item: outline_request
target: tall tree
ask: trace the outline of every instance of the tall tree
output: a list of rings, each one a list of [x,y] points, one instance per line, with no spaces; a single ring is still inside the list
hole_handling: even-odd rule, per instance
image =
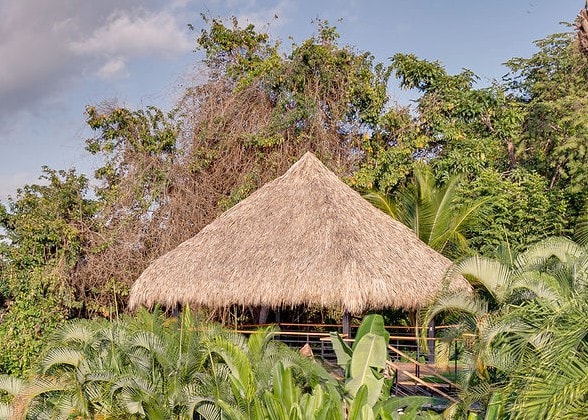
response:
[[[113,286],[107,289],[95,287],[91,290],[106,290],[106,294],[95,296],[98,301],[112,299],[114,286],[120,291],[118,298],[124,300],[124,292],[150,261],[192,236],[221,213],[247,196],[260,186],[282,174],[307,150],[315,151],[327,165],[343,175],[350,175],[362,159],[363,132],[375,126],[386,101],[387,71],[375,62],[372,56],[338,44],[336,30],[325,22],[318,22],[318,33],[299,45],[293,45],[289,55],[279,53],[277,43],[250,25],[241,28],[236,20],[226,24],[219,20],[211,20],[198,38],[199,47],[205,52],[209,79],[187,90],[173,113],[166,114],[155,108],[133,111],[113,106],[87,107],[87,120],[96,135],[87,142],[88,151],[102,157],[105,164],[96,174],[102,184],[98,190],[102,206],[98,216],[100,227],[91,238],[93,251],[73,274],[76,279],[93,285],[106,282]]]
[[[87,177],[76,174],[74,170],[60,171],[44,168],[43,185],[28,185],[18,191],[16,199],[10,199],[7,208],[0,204],[0,227],[3,231],[0,243],[0,339],[3,343],[3,350],[0,354],[0,372],[17,374],[26,372],[43,346],[43,338],[64,318],[78,311],[82,304],[75,285],[68,281],[68,275],[83,259],[88,251],[88,233],[92,228],[97,204],[86,197],[88,182]]]
[[[565,192],[572,205],[575,217],[581,209],[587,197],[585,186],[588,179],[588,156],[586,146],[588,139],[587,99],[585,93],[585,88],[588,82],[588,57],[580,53],[573,33],[558,33],[536,42],[539,51],[529,58],[516,58],[506,62],[513,72],[508,81],[512,97],[522,105],[525,112],[523,132],[518,150],[518,154],[522,164],[536,171],[548,180],[550,189],[558,188]]]
[[[456,75],[449,75],[439,63],[426,61],[409,54],[395,54],[391,67],[403,88],[417,90],[420,94],[412,117],[392,119],[395,125],[387,132],[394,136],[386,142],[390,145],[386,150],[378,152],[372,159],[377,170],[369,172],[374,188],[386,192],[394,191],[401,184],[395,172],[399,167],[402,173],[411,173],[417,160],[432,167],[438,179],[446,180],[457,174],[465,175],[459,194],[463,201],[488,197],[491,202],[485,224],[476,227],[470,234],[473,238],[472,246],[488,252],[506,239],[522,247],[547,236],[565,233],[568,223],[565,215],[569,198],[559,189],[549,189],[549,182],[519,155],[524,135],[525,105],[511,95],[506,86],[497,82],[490,87],[476,88],[476,75],[466,70]],[[410,163],[402,163],[402,158]]]

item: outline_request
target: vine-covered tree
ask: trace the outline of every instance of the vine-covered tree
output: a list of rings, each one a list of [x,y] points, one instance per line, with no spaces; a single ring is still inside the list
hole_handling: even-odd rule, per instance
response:
[[[47,170],[45,184],[24,187],[6,207],[0,206],[1,249],[0,264],[0,337],[10,337],[14,346],[0,368],[13,373],[24,370],[39,347],[19,332],[18,325],[36,328],[28,312],[54,317],[40,324],[41,331],[64,317],[116,316],[124,307],[128,288],[150,261],[197,233],[201,228],[262,185],[280,175],[305,152],[310,150],[355,188],[397,198],[410,189],[417,165],[428,168],[431,185],[444,185],[455,176],[462,176],[460,185],[451,192],[463,208],[485,200],[485,216],[458,233],[460,244],[490,255],[505,238],[516,249],[547,236],[572,233],[586,207],[586,101],[584,93],[588,75],[585,56],[580,53],[578,39],[571,34],[553,36],[537,43],[541,50],[530,58],[510,60],[511,76],[507,81],[480,88],[475,75],[469,70],[450,76],[440,63],[421,60],[411,54],[395,54],[390,64],[377,63],[371,53],[340,45],[335,27],[318,20],[316,35],[287,47],[251,26],[240,27],[237,21],[210,20],[197,37],[197,46],[205,55],[199,81],[187,89],[171,113],[152,107],[133,111],[113,104],[87,107],[85,116],[94,136],[87,141],[87,150],[104,163],[95,173],[97,187],[90,193],[87,179],[72,172]],[[415,89],[420,95],[414,108],[394,106],[388,102],[388,81],[393,75],[405,89]],[[440,239],[447,233],[437,232]]]

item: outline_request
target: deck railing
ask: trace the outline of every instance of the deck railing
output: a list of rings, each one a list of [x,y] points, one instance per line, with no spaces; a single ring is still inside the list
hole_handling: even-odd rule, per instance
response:
[[[336,332],[342,335],[345,340],[352,341],[342,334],[342,324],[311,324],[281,323],[279,324],[253,324],[241,325],[237,331],[244,334],[249,334],[261,328],[273,326],[278,328],[275,338],[291,346],[299,348],[309,344],[315,355],[319,355],[325,359],[331,361],[335,359],[334,352],[330,343],[330,332]],[[416,328],[412,326],[385,326],[386,330],[390,333],[390,344],[420,363],[434,363],[434,353],[429,349],[434,349],[438,341],[444,340],[433,335],[426,338],[428,350],[424,348]],[[401,362],[402,357],[392,351],[391,356],[392,361]],[[451,326],[439,326],[434,329],[438,332]],[[357,331],[358,326],[352,326],[352,337]],[[454,351],[457,353],[457,346]]]
[[[452,345],[454,354],[451,368],[442,370],[444,374],[449,374],[454,380],[450,380],[438,372],[434,366],[434,351],[430,351],[442,338],[435,337],[435,331],[440,331],[451,326],[438,326],[426,340],[428,349],[423,349],[423,343],[415,327],[405,326],[385,326],[386,330],[391,334],[388,348],[390,368],[395,371],[395,381],[394,388],[396,393],[402,393],[402,388],[407,389],[412,387],[414,393],[424,392],[453,400],[451,394],[455,394],[460,387],[454,381],[458,373],[458,340],[453,340]],[[314,355],[319,356],[324,360],[331,363],[336,363],[336,357],[330,338],[330,332],[340,333],[345,341],[352,343],[353,339],[342,335],[342,324],[308,324],[280,323],[279,325],[267,324],[241,325],[237,331],[244,334],[250,334],[261,328],[273,326],[279,328],[274,338],[296,348],[301,348],[306,345],[310,346]],[[352,337],[357,331],[358,326],[352,326]],[[433,378],[433,382],[426,381]]]

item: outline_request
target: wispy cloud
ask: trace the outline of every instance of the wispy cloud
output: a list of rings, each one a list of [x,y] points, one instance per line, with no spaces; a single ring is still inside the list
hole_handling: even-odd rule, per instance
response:
[[[160,0],[127,0],[123,2],[115,0],[102,0],[98,2],[80,2],[76,0],[61,0],[57,2],[40,2],[36,0],[0,1],[0,4],[0,87],[0,132],[6,132],[12,120],[19,115],[32,112],[45,106],[87,77],[98,77],[104,80],[114,79],[128,76],[131,61],[140,58],[174,58],[191,50],[190,35],[185,28],[181,11],[182,2],[176,2],[170,5]]]
[[[166,11],[156,12],[142,12],[138,17],[136,11],[132,16],[130,11],[114,11],[103,25],[94,30],[90,36],[80,41],[71,42],[71,49],[80,55],[104,54],[108,55],[145,56],[172,57],[191,50],[191,45],[185,30],[181,29],[175,17]]]
[[[120,56],[118,57],[113,57],[108,59],[96,73],[98,77],[104,80],[109,80],[128,77],[129,73],[127,69],[125,60]]]

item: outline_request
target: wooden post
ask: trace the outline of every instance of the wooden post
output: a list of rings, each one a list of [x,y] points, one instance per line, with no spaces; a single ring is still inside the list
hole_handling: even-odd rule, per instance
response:
[[[342,327],[342,331],[346,338],[351,338],[351,317],[350,313],[346,310],[344,310],[343,314]]]
[[[261,306],[259,309],[259,314],[258,321],[257,323],[261,325],[262,324],[266,324],[267,322],[268,317],[269,313],[269,307],[267,306]]]
[[[281,321],[281,308],[278,307],[275,311],[275,323],[279,325]]]
[[[421,332],[419,328],[419,319],[416,310],[414,311],[409,312],[409,319],[414,325],[414,335],[416,339],[416,360],[419,361],[420,357],[421,339],[420,341],[421,333]],[[415,367],[416,369],[416,364]]]
[[[435,363],[435,323],[434,319],[429,323],[428,328],[428,362],[431,363]]]

